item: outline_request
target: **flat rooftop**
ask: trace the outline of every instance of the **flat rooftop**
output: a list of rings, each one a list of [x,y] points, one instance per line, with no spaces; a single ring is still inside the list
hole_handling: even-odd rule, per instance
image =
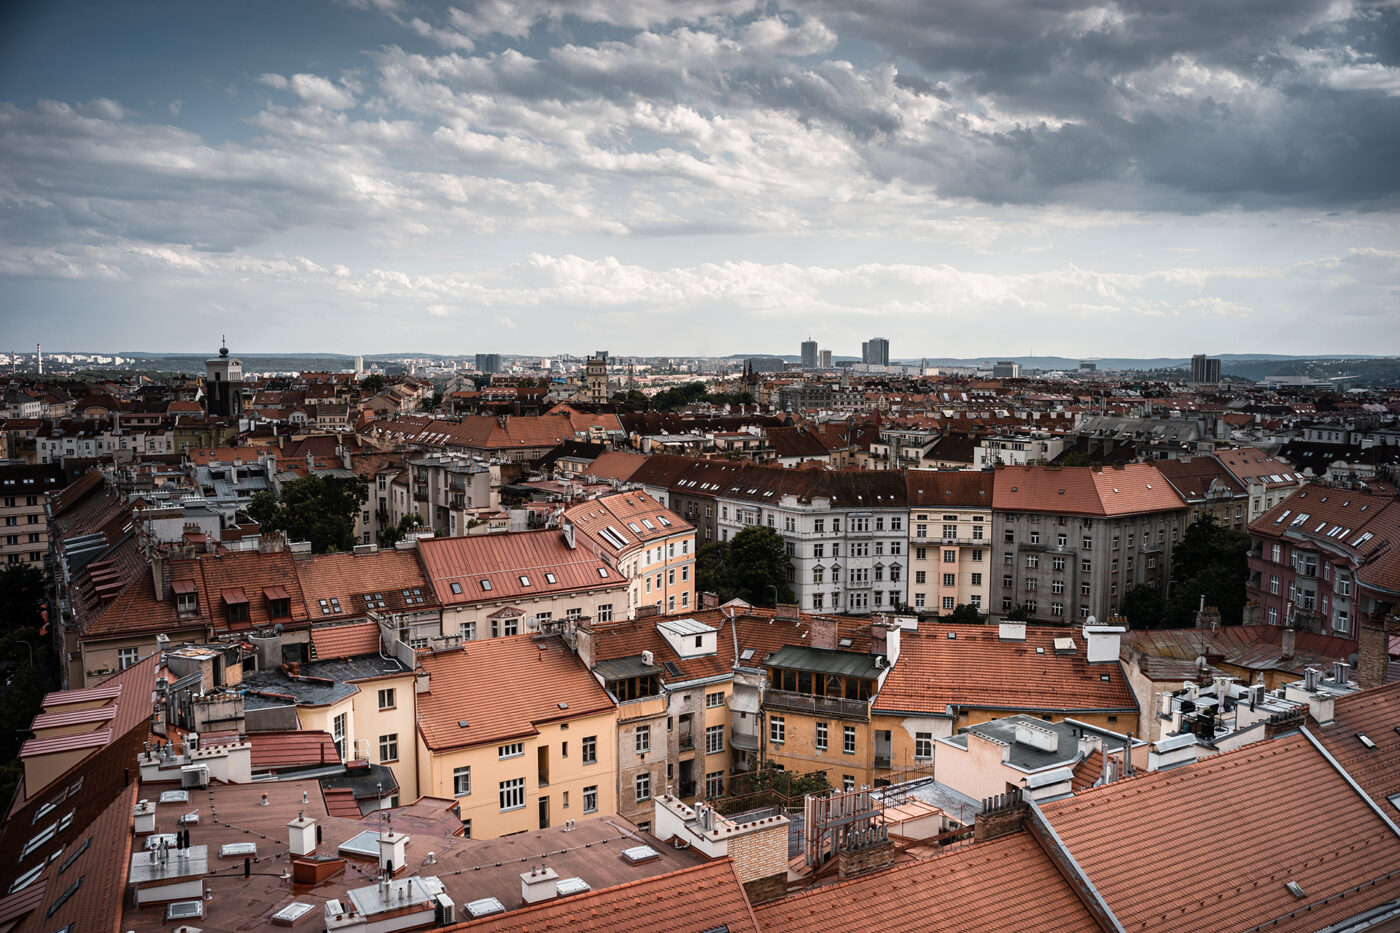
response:
[[[1020,770],[1035,771],[1071,765],[1080,758],[1079,741],[1081,736],[1100,738],[1104,751],[1119,751],[1126,745],[1126,737],[1109,731],[1070,721],[1050,722],[1024,715],[1015,715],[966,727],[956,735],[938,740],[965,749],[968,744],[968,734],[973,733],[1005,743],[1010,748],[1004,759],[1005,763]],[[1039,734],[1051,733],[1057,741],[1056,750],[1050,751],[1017,740],[1017,725]],[[1141,741],[1135,740],[1134,745],[1142,745]]]
[[[299,677],[292,677],[280,669],[258,671],[244,676],[241,687],[246,690],[293,696],[298,704],[314,706],[331,704],[354,694],[358,690],[349,682],[406,673],[409,669],[396,659],[388,659],[375,655],[362,657],[314,661],[301,664]],[[247,695],[244,704],[249,708],[264,708],[284,704],[276,699]]]
[[[295,901],[311,905],[319,922],[330,899],[350,904],[349,891],[375,884],[376,863],[367,859],[346,858],[346,868],[318,886],[294,885],[281,874],[290,870],[287,823],[302,813],[318,822],[324,839],[314,854],[336,856],[340,845],[364,831],[380,832],[381,824],[378,812],[356,820],[329,817],[316,780],[231,785],[215,784],[206,789],[190,789],[188,802],[156,804],[156,833],[176,833],[182,815],[198,810],[200,822],[189,825],[192,846],[202,846],[207,860],[205,916],[194,924],[207,933],[229,933],[267,927],[273,915]],[[708,861],[693,850],[675,850],[616,815],[580,820],[571,831],[562,826],[493,840],[474,840],[451,834],[461,826],[448,799],[427,798],[390,812],[393,831],[408,834],[406,863],[395,881],[436,876],[463,916],[465,903],[493,896],[510,911],[522,907],[520,875],[542,864],[554,869],[561,879],[579,877],[594,891],[698,865]],[[119,929],[145,933],[167,933],[172,927],[162,907],[139,908],[124,906]],[[221,858],[222,846],[250,842],[258,847],[249,878],[243,876],[243,856]],[[623,857],[623,850],[647,844],[657,857],[635,863]],[[139,797],[155,802],[172,784],[142,784]]]

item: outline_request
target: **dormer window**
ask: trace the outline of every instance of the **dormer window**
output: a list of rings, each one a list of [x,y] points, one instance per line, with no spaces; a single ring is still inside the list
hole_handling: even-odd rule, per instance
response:
[[[264,595],[267,602],[268,616],[271,619],[290,618],[290,595],[283,586],[275,586],[264,589]]]
[[[176,607],[179,614],[192,614],[198,612],[198,602],[196,586],[194,580],[177,580],[172,583],[172,590],[175,596]]]
[[[245,623],[249,622],[249,601],[242,588],[223,589],[222,598],[226,608],[228,622],[232,624]]]
[[[387,608],[387,602],[382,592],[364,593],[364,598],[367,609],[373,610],[377,609],[381,610]]]

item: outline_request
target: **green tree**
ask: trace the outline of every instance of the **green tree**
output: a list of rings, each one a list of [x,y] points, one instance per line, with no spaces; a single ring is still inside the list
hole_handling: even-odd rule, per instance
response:
[[[1148,584],[1140,584],[1125,591],[1119,612],[1126,618],[1131,629],[1147,629],[1162,627],[1165,602],[1159,588]]]
[[[701,547],[697,553],[697,584],[701,591],[716,592],[723,602],[737,597],[753,605],[770,606],[774,604],[775,587],[778,602],[791,602],[794,597],[787,577],[789,563],[782,538],[774,530],[764,527],[750,527],[741,531],[728,542],[712,542]]]
[[[957,624],[980,624],[985,620],[977,608],[969,604],[958,604],[955,608],[942,617],[946,621]]]
[[[1249,535],[1245,532],[1221,527],[1209,516],[1204,516],[1191,524],[1173,551],[1172,588],[1163,613],[1163,625],[1173,628],[1193,627],[1201,601],[1220,610],[1223,624],[1236,625],[1242,622],[1248,572]]]
[[[362,477],[341,477],[313,473],[307,477],[284,484],[279,502],[269,493],[256,493],[249,506],[249,515],[263,527],[285,532],[289,540],[308,540],[314,553],[326,553],[352,549],[357,542],[354,535],[355,516],[368,497],[368,482]]]
[[[378,393],[384,388],[385,382],[384,377],[379,374],[373,374],[360,381],[359,386],[362,392],[372,395]]]
[[[421,517],[415,513],[411,513],[402,517],[398,523],[382,531],[379,536],[381,547],[392,548],[410,532],[414,529],[423,525]]]
[[[1058,465],[1068,467],[1078,467],[1091,466],[1092,462],[1090,457],[1087,453],[1077,450],[1073,450],[1060,457],[1057,461]]]
[[[1006,615],[1005,618],[1007,621],[1030,622],[1030,613],[1026,605],[1024,603],[1015,605]]]

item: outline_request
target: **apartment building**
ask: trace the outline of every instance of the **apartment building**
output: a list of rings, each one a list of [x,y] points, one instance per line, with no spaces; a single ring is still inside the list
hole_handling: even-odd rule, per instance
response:
[[[48,531],[45,510],[45,495],[62,490],[67,483],[63,471],[57,465],[35,465],[10,462],[0,464],[0,566],[28,564],[42,570],[48,547]]]
[[[628,581],[627,616],[632,618],[643,605],[663,613],[687,612],[694,607],[695,531],[693,526],[641,490],[612,494],[585,501],[566,510],[562,521],[571,525],[581,544],[585,542],[617,568]]]
[[[500,467],[494,468],[479,459],[463,455],[441,454],[408,460],[409,504],[408,513],[416,513],[423,521],[425,530],[432,530],[440,535],[453,536],[465,534],[470,521],[482,512],[499,510]],[[388,489],[380,489],[380,496],[387,499]]]
[[[915,610],[947,613],[959,605],[970,605],[985,614],[990,608],[991,576],[997,569],[991,560],[993,527],[993,472],[911,470],[905,475],[909,505],[909,604]]]
[[[1214,457],[1233,478],[1244,486],[1248,495],[1245,517],[1246,523],[1251,523],[1307,483],[1307,479],[1286,460],[1251,447],[1217,450]]]
[[[1219,460],[1212,456],[1198,456],[1156,461],[1155,465],[1189,507],[1189,524],[1208,517],[1221,527],[1244,530],[1248,522],[1247,513],[1250,497],[1245,485],[1226,470]]]
[[[1153,464],[1131,464],[1108,468],[1006,467],[995,475],[993,539],[995,549],[992,614],[1001,616],[1020,606],[1031,621],[1051,623],[1081,623],[1092,615],[1103,620],[1116,615],[1120,600],[1131,587],[1144,584],[1163,589],[1170,576],[1171,548],[1179,541],[1188,522],[1188,507]]]
[[[578,541],[571,527],[454,538],[418,539],[418,553],[438,603],[442,606],[442,633],[460,636],[464,642],[546,630],[567,619],[590,618],[608,622],[626,611],[630,583],[614,563]]]
[[[422,795],[455,799],[466,837],[488,839],[616,812],[617,708],[610,696],[562,640],[554,636],[520,634],[423,654],[417,691],[418,721],[416,748]]]
[[[1286,498],[1248,526],[1251,539],[1247,593],[1260,606],[1261,621],[1356,640],[1359,625],[1393,605],[1400,596],[1400,561],[1390,543],[1400,538],[1400,507],[1393,498],[1360,491],[1309,486]]]

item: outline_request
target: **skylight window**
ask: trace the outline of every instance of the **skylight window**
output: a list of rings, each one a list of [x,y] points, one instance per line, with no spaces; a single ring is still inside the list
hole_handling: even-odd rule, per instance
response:
[[[531,585],[529,576],[521,574],[518,578],[521,585],[527,587]]]
[[[1378,745],[1364,733],[1357,733],[1356,736],[1364,747],[1369,750],[1374,750]]]
[[[608,569],[604,567],[597,568],[600,578],[608,578],[609,574]]]
[[[460,582],[452,582],[450,585],[450,589],[452,593],[457,594],[462,594],[462,588]]]
[[[557,578],[555,574],[548,571],[545,575],[546,582],[550,584],[557,584]]]
[[[484,591],[492,591],[492,585],[490,580],[483,579],[480,582],[481,589]]]

